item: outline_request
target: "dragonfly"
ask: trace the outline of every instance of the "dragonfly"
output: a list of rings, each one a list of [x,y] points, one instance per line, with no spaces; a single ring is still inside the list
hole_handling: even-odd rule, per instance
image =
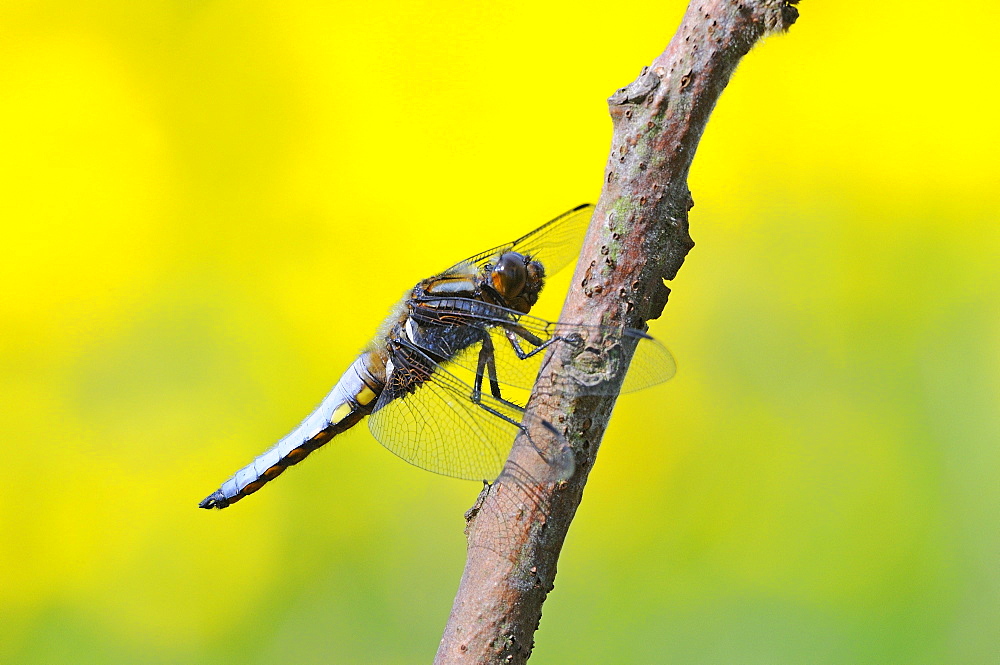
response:
[[[523,408],[537,377],[545,351],[561,343],[581,352],[620,348],[624,344],[635,345],[635,354],[620,390],[628,393],[672,378],[676,363],[667,349],[643,331],[634,328],[553,322],[531,315],[547,279],[576,259],[595,206],[583,203],[514,241],[480,252],[415,285],[391,311],[376,334],[314,411],[285,437],[240,470],[198,505],[207,509],[223,509],[253,493],[367,416],[370,432],[383,445],[408,463],[443,475],[484,482],[497,477],[519,432],[549,434],[551,444],[535,448],[553,451],[546,459],[556,480],[572,474],[573,455],[552,423],[532,421]]]

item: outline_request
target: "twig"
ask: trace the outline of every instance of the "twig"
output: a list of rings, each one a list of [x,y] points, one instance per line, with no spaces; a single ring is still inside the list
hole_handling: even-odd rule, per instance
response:
[[[631,84],[617,91],[609,100],[614,127],[612,147],[601,194],[560,320],[582,323],[639,327],[660,315],[670,292],[663,282],[674,278],[693,242],[688,233],[688,212],[693,204],[686,177],[709,115],[742,57],[767,33],[785,30],[797,19],[796,0],[693,0],[667,49]],[[616,399],[614,395],[597,396],[554,379],[566,364],[575,362],[565,345],[547,358],[528,408],[537,420],[555,423],[572,444],[577,461],[577,472],[566,483],[532,483],[531,478],[545,478],[542,459],[519,437],[501,479],[485,491],[468,518],[468,558],[459,589],[436,658],[435,663],[524,663],[530,655],[545,596],[553,587],[558,556],[577,507]],[[634,348],[617,349],[627,362]],[[578,363],[575,371],[599,372],[600,366],[581,369]],[[608,379],[622,384],[621,373]]]

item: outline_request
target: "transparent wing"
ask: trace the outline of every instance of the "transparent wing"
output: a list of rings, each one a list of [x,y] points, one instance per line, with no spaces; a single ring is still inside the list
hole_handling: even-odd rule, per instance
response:
[[[573,461],[571,452],[551,426],[533,427],[533,422],[525,420],[521,405],[482,394],[478,403],[473,400],[473,387],[416,350],[428,371],[418,385],[406,387],[407,377],[391,376],[369,419],[369,428],[376,439],[397,456],[421,468],[448,476],[473,480],[493,480],[500,472],[517,435],[522,428],[541,433],[552,440],[532,442],[539,454],[547,450],[556,451],[547,457],[553,479],[562,479],[571,474]]]
[[[623,369],[625,349],[633,344],[636,348],[620,392],[632,392],[669,380],[676,373],[676,364],[670,352],[659,342],[644,332],[629,328],[593,326],[549,321],[476,300],[455,298],[441,301],[435,311],[436,321],[440,322],[442,309],[453,309],[455,325],[462,325],[477,329],[480,341],[460,349],[447,347],[442,344],[456,336],[436,335],[419,340],[432,355],[451,359],[447,365],[456,374],[458,366],[470,376],[466,380],[475,384],[477,373],[482,375],[483,392],[490,393],[489,378],[494,378],[501,387],[503,399],[524,400],[534,385],[548,348],[562,344],[573,346],[577,361],[563,373],[589,386],[598,394],[611,390],[610,379]],[[419,320],[422,312],[418,309],[413,315]],[[489,348],[483,349],[484,341]]]
[[[504,252],[515,251],[530,256],[541,263],[550,277],[570,263],[578,256],[594,208],[593,204],[582,204],[550,221],[518,239],[474,255],[450,268],[445,274],[468,273],[470,264],[481,268]]]

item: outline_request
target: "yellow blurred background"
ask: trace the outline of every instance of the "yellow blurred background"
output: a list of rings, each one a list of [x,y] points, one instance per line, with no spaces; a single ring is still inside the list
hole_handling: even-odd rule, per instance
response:
[[[431,660],[464,564],[463,518],[480,486],[429,474],[396,460],[360,426],[257,495],[222,513],[197,510],[197,502],[306,416],[370,336],[390,305],[415,281],[598,195],[611,134],[605,99],[660,53],[682,16],[685,2],[581,3],[234,1],[5,1],[0,4],[0,294],[0,446],[6,469],[0,491],[0,663],[413,663]],[[691,172],[693,250],[675,282],[664,318],[652,327],[679,359],[673,382],[620,401],[544,612],[533,663],[988,663],[1000,653],[1000,266],[996,4],[964,3],[959,14],[939,2],[805,2],[790,35],[772,37],[747,57],[716,109]]]

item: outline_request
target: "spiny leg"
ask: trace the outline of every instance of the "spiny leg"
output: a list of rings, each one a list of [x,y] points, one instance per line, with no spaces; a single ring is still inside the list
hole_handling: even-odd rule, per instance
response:
[[[494,347],[489,335],[485,335],[479,356],[474,389],[472,401],[489,413],[515,426],[527,435],[532,446],[545,461],[551,464],[552,462],[533,439],[530,431],[519,422],[498,410],[482,402],[482,390],[483,370],[487,370],[493,396],[498,402],[520,414],[525,413],[523,408],[503,398],[500,391],[495,361]],[[541,421],[542,427],[557,439],[563,438],[549,421]]]
[[[534,439],[530,430],[520,422],[482,402],[482,385],[484,368],[488,374],[492,395],[498,402],[520,414],[525,413],[523,408],[503,398],[500,391],[495,360],[495,348],[488,332],[483,338],[478,360],[472,400],[476,404],[492,415],[500,418],[516,427],[527,436],[531,446],[546,463],[557,469],[558,480],[563,480],[571,475],[575,464],[572,457],[567,458],[562,454],[562,460],[549,456]],[[518,328],[528,340],[539,347],[524,355],[518,354],[524,360],[559,339],[566,338],[556,337],[544,342],[519,326]],[[562,441],[562,450],[569,450],[558,431],[549,421],[541,421],[542,427],[558,441]],[[520,351],[514,334],[507,330],[508,338],[516,351]]]
[[[488,373],[492,395],[499,400],[504,401],[501,394],[497,377],[495,358],[495,349],[489,334],[485,333],[482,338],[482,344],[479,354],[472,398],[474,402],[479,403],[482,393],[482,387],[484,368]]]
[[[503,398],[498,381],[493,342],[488,333],[483,336],[479,355],[471,400],[477,405],[493,415],[498,417],[514,425],[523,430],[520,423],[497,409],[482,402],[482,384],[485,370],[489,380],[492,397],[502,405],[522,415],[525,410],[520,406]]]
[[[503,398],[500,390],[495,359],[495,349],[490,334],[487,332],[483,334],[471,398],[473,402],[488,412],[516,426],[523,431],[527,431],[521,424],[494,408],[482,402],[482,386],[484,371],[488,374],[493,398],[505,406],[523,414],[524,408]],[[543,340],[518,324],[510,324],[503,326],[507,338],[519,359],[525,360],[535,355],[557,341],[571,341],[564,337],[554,336],[548,340]],[[536,347],[527,353],[522,349],[518,340],[519,336]]]
[[[553,335],[549,340],[544,340],[521,326],[514,324],[503,325],[505,335],[514,351],[520,360],[525,360],[539,353],[558,341],[573,342],[569,338],[558,335]],[[521,346],[520,339],[523,339],[535,347],[525,352]]]

